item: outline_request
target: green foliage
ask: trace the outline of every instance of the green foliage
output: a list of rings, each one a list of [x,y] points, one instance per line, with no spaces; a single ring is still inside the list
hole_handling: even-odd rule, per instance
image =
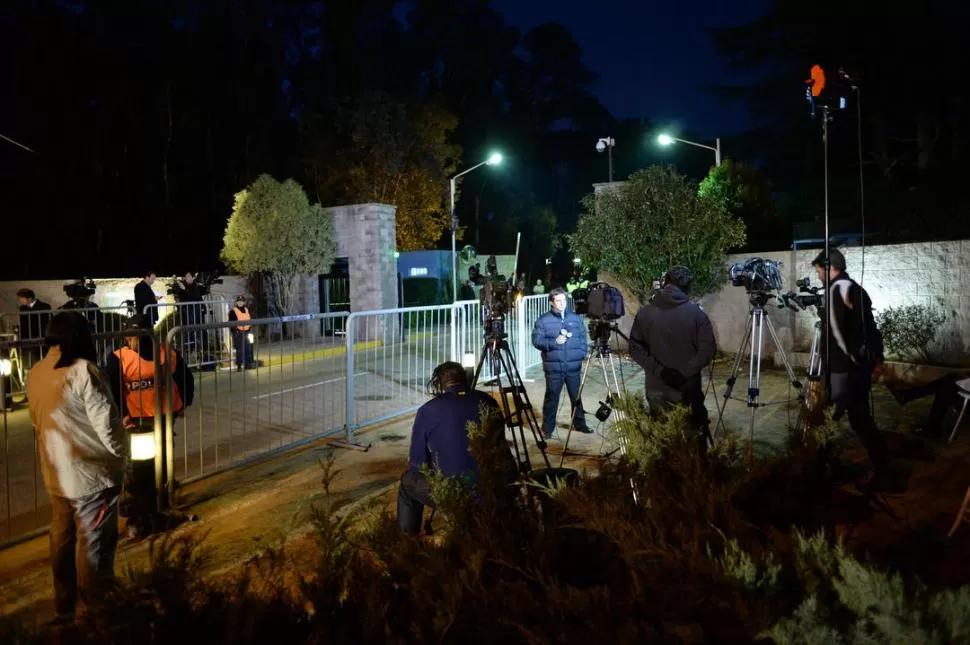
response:
[[[627,397],[617,405],[617,417],[627,417],[618,431],[629,436],[627,458],[604,466],[596,476],[584,475],[576,486],[547,488],[526,482],[508,486],[509,455],[502,416],[493,413],[467,428],[472,450],[482,470],[473,495],[466,484],[432,475],[432,489],[443,527],[432,539],[401,534],[385,503],[374,500],[342,507],[331,486],[338,474],[332,451],[321,462],[322,497],[312,513],[314,548],[302,552],[273,546],[232,576],[208,577],[206,553],[198,540],[165,538],[153,544],[148,569],[126,571],[113,588],[94,597],[80,625],[51,634],[10,626],[0,643],[84,642],[93,643],[142,642],[275,643],[595,643],[607,635],[616,642],[745,644],[753,643],[853,645],[962,642],[970,631],[970,588],[934,592],[856,558],[841,542],[833,545],[824,532],[788,521],[781,530],[750,509],[781,488],[803,512],[810,502],[803,473],[814,464],[805,450],[748,470],[728,451],[701,457],[685,434],[685,412],[648,416],[639,400]],[[789,477],[790,483],[779,487],[777,476]]]
[[[710,197],[723,206],[731,216],[743,222],[746,226],[749,244],[770,244],[786,237],[778,237],[783,234],[786,223],[777,216],[773,197],[771,184],[765,175],[755,168],[727,158],[720,166],[712,167],[708,175],[699,185],[699,194],[704,197]]]
[[[920,305],[907,305],[898,307],[891,307],[879,312],[874,319],[882,335],[886,354],[895,358],[909,361],[926,362],[932,359],[930,348],[941,326],[946,320],[945,313],[936,308]]]
[[[745,224],[734,217],[714,198],[699,194],[696,184],[668,168],[653,166],[634,173],[627,182],[597,196],[590,194],[583,199],[584,212],[580,218],[576,233],[568,237],[571,249],[589,263],[614,276],[636,297],[644,302],[652,291],[653,284],[671,265],[687,265],[696,275],[691,296],[697,298],[720,289],[726,278],[725,253],[745,242]]]
[[[317,196],[332,203],[382,203],[396,206],[397,247],[401,252],[432,248],[450,224],[447,200],[449,188],[448,178],[455,172],[462,149],[450,141],[458,120],[440,101],[422,102],[403,102],[381,92],[372,92],[352,100],[348,99],[331,104],[330,111],[304,124],[307,150],[307,169]]]
[[[294,277],[301,274],[315,275],[328,272],[336,253],[336,239],[331,219],[320,205],[310,203],[302,187],[292,179],[280,183],[265,173],[244,190],[236,194],[233,211],[226,227],[223,242],[222,258],[230,269],[242,274],[270,273],[279,280],[279,308],[285,312],[289,305],[291,284]]]

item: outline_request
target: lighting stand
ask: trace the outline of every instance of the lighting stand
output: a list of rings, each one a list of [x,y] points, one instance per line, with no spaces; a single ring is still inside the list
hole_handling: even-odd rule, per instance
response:
[[[751,308],[748,315],[749,324],[734,359],[731,372],[726,382],[724,397],[724,405],[718,408],[718,423],[715,432],[720,428],[723,422],[723,413],[731,396],[740,368],[740,364],[745,351],[749,349],[749,367],[747,397],[734,400],[745,401],[751,412],[749,428],[747,456],[749,465],[753,462],[753,437],[756,412],[758,408],[780,403],[787,403],[788,399],[763,402],[760,398],[761,366],[763,357],[764,329],[767,328],[776,349],[777,355],[781,357],[791,384],[799,391],[799,399],[803,397],[802,384],[797,378],[789,359],[782,346],[773,323],[764,310],[767,301],[775,296],[764,292],[748,292]]]

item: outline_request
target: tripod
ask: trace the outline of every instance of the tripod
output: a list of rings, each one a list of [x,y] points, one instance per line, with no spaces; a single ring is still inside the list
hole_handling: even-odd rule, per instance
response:
[[[723,422],[723,415],[737,379],[743,354],[749,349],[748,391],[746,399],[736,398],[745,402],[751,410],[749,427],[747,456],[749,464],[753,461],[753,437],[756,412],[758,408],[780,403],[788,403],[787,399],[764,402],[760,401],[761,368],[764,339],[764,330],[766,326],[778,352],[781,357],[791,384],[799,391],[799,399],[803,397],[802,384],[797,378],[790,362],[783,349],[771,319],[767,316],[764,308],[768,300],[776,296],[763,292],[748,292],[751,308],[748,315],[750,322],[735,357],[724,395],[725,403],[719,409],[718,428]]]
[[[584,365],[582,378],[577,393],[577,399],[572,408],[571,420],[561,455],[559,467],[562,468],[568,449],[568,445],[575,423],[575,417],[587,380],[594,357],[598,360],[607,390],[606,401],[602,401],[595,414],[598,421],[603,424],[614,412],[614,420],[624,420],[624,413],[614,408],[620,396],[620,388],[617,376],[613,353],[609,344],[611,333],[615,332],[629,342],[629,339],[620,332],[616,323],[598,320],[592,320],[589,325],[590,335],[593,345]],[[626,437],[622,432],[616,432],[618,448],[607,454],[609,456],[618,451],[622,457],[627,454],[628,444]],[[630,482],[634,503],[638,503],[638,494],[634,480],[631,477]]]
[[[493,318],[485,321],[485,343],[474,373],[472,385],[477,384],[483,366],[487,358],[493,373],[492,381],[498,387],[505,422],[512,435],[512,443],[519,472],[524,475],[532,474],[533,470],[526,437],[527,425],[541,454],[547,470],[552,479],[556,478],[546,452],[547,444],[536,419],[534,410],[507,341],[507,335],[504,330],[504,320],[500,318]]]
[[[577,399],[572,407],[570,422],[559,465],[562,467],[567,452],[572,431],[575,427],[575,419],[578,405],[581,400],[594,358],[596,359],[602,372],[607,391],[605,401],[601,402],[595,414],[598,421],[603,424],[612,413],[616,413],[615,419],[623,419],[623,413],[614,409],[621,393],[612,350],[609,342],[613,331],[625,338],[615,323],[594,320],[589,323],[589,328],[592,346],[583,366],[582,377],[577,393]],[[626,455],[626,438],[618,437],[620,445],[618,449],[621,455]]]

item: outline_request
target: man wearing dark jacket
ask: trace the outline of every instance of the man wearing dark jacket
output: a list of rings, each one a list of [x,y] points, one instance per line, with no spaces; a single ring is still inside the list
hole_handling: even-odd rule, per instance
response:
[[[847,275],[845,257],[836,249],[831,249],[829,265],[830,289],[828,310],[822,321],[824,333],[828,335],[828,350],[832,356],[825,356],[826,343],[822,344],[823,359],[831,371],[830,396],[836,407],[835,420],[847,412],[852,430],[859,436],[868,453],[874,473],[866,487],[878,488],[890,485],[890,473],[887,445],[872,416],[869,404],[869,396],[873,374],[882,374],[885,370],[882,338],[874,320],[871,301],[866,291]],[[813,261],[819,278],[824,282],[826,261],[823,251]]]
[[[403,532],[419,534],[425,505],[434,507],[429,481],[422,470],[426,467],[446,477],[458,479],[467,488],[475,487],[480,475],[480,466],[469,451],[468,424],[480,425],[486,431],[502,428],[502,432],[492,437],[500,455],[507,454],[503,471],[498,476],[509,483],[515,479],[516,466],[504,436],[504,424],[498,427],[488,423],[488,414],[502,415],[495,400],[485,393],[471,389],[465,370],[459,363],[447,362],[436,367],[428,386],[434,398],[419,408],[413,424],[408,469],[401,477],[397,506],[398,524]]]
[[[34,291],[28,288],[24,288],[17,291],[20,312],[19,319],[19,338],[23,340],[44,338],[49,324],[52,318],[50,305],[37,299]],[[32,365],[40,360],[42,352],[40,347],[23,348],[21,354],[24,369],[29,370]]]
[[[158,320],[158,310],[156,306],[146,310],[146,307],[157,304],[158,299],[152,288],[156,275],[154,271],[148,271],[143,277],[134,287],[134,296],[136,307],[136,315],[142,322],[145,329],[152,329]]]
[[[563,386],[565,384],[574,414],[574,427],[579,432],[590,433],[579,394],[582,364],[586,356],[588,345],[585,326],[581,317],[567,309],[567,295],[562,289],[555,289],[549,293],[550,310],[537,319],[532,334],[532,345],[541,352],[546,386],[543,408],[543,427],[545,438],[550,438],[555,430],[557,410]]]
[[[716,342],[709,318],[699,305],[689,301],[688,294],[693,278],[692,272],[684,266],[674,266],[665,274],[661,290],[637,313],[630,334],[630,356],[644,369],[646,382],[645,393],[652,414],[658,414],[678,404],[687,405],[691,411],[691,425],[697,432],[696,438],[702,450],[706,450],[709,416],[703,399],[702,370],[713,360],[716,350]]]

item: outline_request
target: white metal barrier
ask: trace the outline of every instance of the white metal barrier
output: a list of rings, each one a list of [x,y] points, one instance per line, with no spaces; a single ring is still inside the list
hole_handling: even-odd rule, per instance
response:
[[[194,399],[181,416],[165,420],[169,431],[174,433],[173,473],[180,482],[195,480],[306,442],[345,432],[346,373],[344,356],[348,348],[343,339],[320,335],[321,321],[331,323],[347,318],[346,311],[327,314],[314,314],[175,327],[168,332],[166,344],[181,351],[182,343],[202,331],[224,332],[232,336],[232,362],[212,371],[196,371],[193,375]],[[185,383],[178,383],[180,373],[167,370],[167,376],[183,392]],[[279,330],[277,337],[271,337],[267,330]]]
[[[228,322],[228,314],[234,303],[226,300],[204,300],[198,301],[149,304],[144,307],[142,314],[146,316],[157,317],[157,323],[163,331],[178,326],[183,327]],[[191,368],[224,366],[230,362],[232,350],[231,334],[227,328],[207,328],[203,327],[189,332],[179,341],[185,362]]]

